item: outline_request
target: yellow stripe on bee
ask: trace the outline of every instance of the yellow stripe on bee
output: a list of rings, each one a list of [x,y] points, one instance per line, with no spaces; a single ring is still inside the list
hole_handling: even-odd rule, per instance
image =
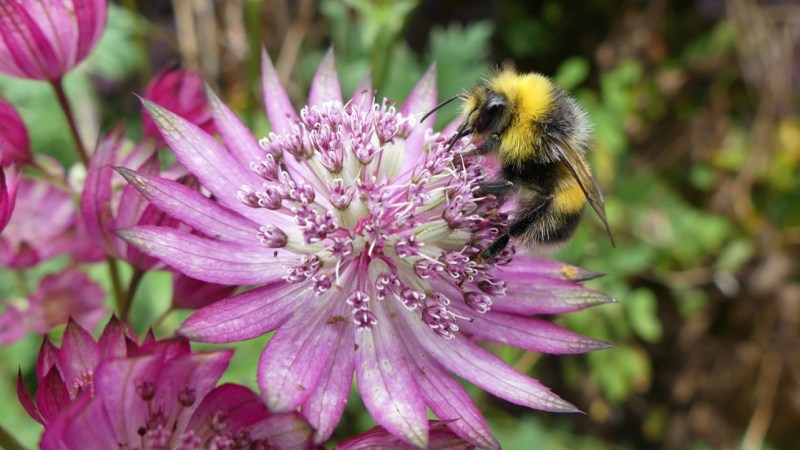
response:
[[[553,87],[549,79],[541,75],[533,73],[521,75],[511,70],[504,70],[491,79],[489,83],[490,88],[505,95],[512,109],[511,113],[513,117],[511,124],[502,135],[499,158],[504,162],[520,162],[531,158],[531,153],[536,150],[535,146],[539,138],[536,123],[545,117],[551,108],[553,97]]]
[[[584,207],[587,202],[585,194],[578,183],[574,179],[570,177],[571,182],[567,187],[563,187],[556,191],[552,203],[552,207],[555,212],[562,214],[569,214],[579,212]]]

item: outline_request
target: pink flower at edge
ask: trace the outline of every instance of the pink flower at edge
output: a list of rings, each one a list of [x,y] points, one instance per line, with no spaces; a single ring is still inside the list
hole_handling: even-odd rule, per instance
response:
[[[333,448],[336,450],[390,449],[397,450],[413,450],[418,448],[410,445],[380,426],[377,426],[360,435],[340,443]],[[465,441],[453,433],[448,427],[446,422],[440,421],[430,421],[429,446],[430,449],[464,450],[471,450],[475,448],[475,445]]]
[[[0,166],[6,167],[13,163],[21,166],[31,161],[32,158],[30,144],[30,139],[24,122],[12,103],[0,98]]]
[[[170,111],[177,114],[209,133],[214,133],[214,121],[205,95],[204,82],[201,75],[197,72],[176,67],[165,67],[155,76],[147,87],[143,97],[160,105]],[[158,128],[151,117],[143,109],[142,117],[143,134],[145,138],[155,139],[160,145],[164,146],[164,141]]]
[[[193,352],[184,338],[158,341],[149,336],[141,345],[128,325],[112,318],[98,341],[73,321],[68,324],[61,347],[57,348],[45,338],[35,367],[39,387],[32,399],[25,390],[20,372],[17,389],[19,400],[28,413],[45,427],[41,449],[107,450],[113,448],[178,448],[184,450],[197,450],[209,448],[259,448],[296,449],[310,448],[312,431],[307,422],[296,412],[272,414],[256,394],[243,386],[228,384],[215,387],[232,355],[231,351]]]
[[[106,0],[0,0],[0,72],[16,77],[43,80],[57,80],[74,67],[88,55],[94,47],[102,34],[106,25],[108,4]]]
[[[116,128],[101,140],[90,161],[81,202],[81,214],[92,239],[111,256],[125,260],[140,270],[156,270],[165,268],[162,262],[145,254],[118,237],[115,230],[140,225],[156,225],[174,227],[182,226],[178,221],[166,215],[153,205],[149,204],[138,191],[113,170],[113,166],[118,165],[135,168],[141,172],[156,175],[175,177],[185,173],[185,169],[177,165],[162,172],[155,147],[150,140],[134,145],[126,140],[122,129]],[[235,287],[196,280],[176,271],[173,277],[173,307],[196,309],[228,296],[232,293]],[[184,182],[184,188],[189,189]]]
[[[437,104],[434,70],[427,71],[398,112],[388,101],[374,102],[369,82],[360,85],[351,101],[343,101],[331,52],[317,70],[306,106],[297,115],[266,53],[262,61],[264,102],[274,132],[259,142],[229,108],[209,90],[208,95],[221,141],[149,100],[143,102],[179,160],[212,195],[212,199],[163,178],[119,168],[119,172],[157,207],[200,232],[201,236],[155,225],[136,227],[118,232],[127,241],[185,274],[207,282],[257,287],[199,310],[181,326],[179,333],[194,340],[217,343],[245,340],[276,330],[259,360],[258,382],[268,406],[275,411],[301,411],[315,429],[315,443],[326,442],[340,419],[355,375],[364,404],[378,424],[405,442],[422,448],[430,445],[428,407],[459,437],[481,448],[498,448],[497,442],[473,401],[452,373],[511,403],[553,412],[574,412],[578,409],[475,343],[482,339],[547,353],[578,353],[605,348],[609,345],[575,334],[535,316],[566,313],[613,301],[609,296],[579,284],[595,274],[561,263],[514,255],[513,246],[490,263],[476,262],[474,257],[507,227],[508,217],[497,200],[473,196],[486,174],[482,164],[458,156],[469,149],[466,138],[449,147],[447,135],[432,132],[433,116],[421,124],[415,120]]]
[[[17,192],[22,177],[22,173],[13,166],[7,169],[0,166],[0,233],[2,233],[11,218],[12,213],[15,207]]]
[[[40,262],[62,254],[68,254],[75,262],[95,262],[103,258],[102,251],[87,237],[86,225],[79,214],[69,192],[39,179],[22,178],[19,183],[13,212],[0,238],[0,267],[20,269],[32,267]]]
[[[85,328],[94,329],[100,320],[108,311],[103,302],[105,295],[101,287],[85,274],[75,269],[70,269],[43,277],[37,290],[25,302],[7,302],[6,310],[0,314],[0,344],[7,344],[19,339],[29,332],[45,334],[58,325],[65,324],[70,317]]]

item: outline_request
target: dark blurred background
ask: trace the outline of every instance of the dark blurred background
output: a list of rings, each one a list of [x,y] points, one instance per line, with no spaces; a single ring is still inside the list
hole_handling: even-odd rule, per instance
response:
[[[495,66],[506,64],[552,76],[579,99],[591,114],[597,136],[591,162],[605,194],[609,220],[618,244],[612,249],[598,220],[590,213],[571,244],[555,257],[608,274],[590,285],[611,293],[620,302],[554,320],[575,331],[613,343],[616,348],[579,356],[541,356],[498,346],[495,350],[507,361],[536,377],[587,413],[583,415],[556,416],[518,408],[474,390],[476,399],[505,448],[611,448],[727,449],[800,448],[800,196],[800,119],[797,114],[800,75],[800,6],[799,2],[742,0],[562,2],[558,1],[354,0],[123,0],[114,5],[104,41],[79,73],[68,79],[73,96],[85,96],[84,115],[99,118],[102,131],[123,118],[135,137],[141,121],[135,96],[159,68],[174,63],[200,71],[211,86],[261,134],[269,130],[261,105],[258,56],[262,45],[268,50],[296,105],[302,105],[313,71],[327,48],[333,47],[346,95],[370,72],[380,93],[400,103],[428,65],[436,63],[440,99],[470,87]],[[48,88],[2,78],[0,90],[20,107],[33,135],[33,148],[68,161],[70,144],[60,124],[48,120]],[[347,437],[370,426],[369,417],[355,398],[336,436]],[[253,385],[256,354],[232,376]],[[439,116],[440,126],[455,118],[457,107],[448,107]]]

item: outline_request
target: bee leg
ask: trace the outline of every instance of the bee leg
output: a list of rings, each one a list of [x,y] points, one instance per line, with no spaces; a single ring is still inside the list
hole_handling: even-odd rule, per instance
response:
[[[475,194],[478,197],[484,197],[490,195],[492,195],[501,200],[506,199],[513,189],[514,185],[512,182],[502,178],[496,178],[485,183],[481,184]]]
[[[517,211],[518,215],[509,226],[508,232],[500,236],[478,255],[478,259],[482,261],[487,261],[492,259],[505,249],[509,242],[511,237],[520,237],[536,222],[541,218],[543,211],[546,211],[552,200],[552,195],[548,195],[539,201],[525,204],[521,204]]]

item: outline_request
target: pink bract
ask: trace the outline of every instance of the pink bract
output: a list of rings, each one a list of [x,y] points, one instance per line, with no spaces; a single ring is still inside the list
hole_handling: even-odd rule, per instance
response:
[[[32,157],[30,146],[30,139],[25,124],[17,111],[11,103],[0,98],[0,166],[6,167],[13,163],[20,166],[30,162]]]
[[[214,121],[205,94],[204,82],[199,72],[173,67],[164,68],[155,76],[146,89],[144,97],[151,101],[160,105],[170,111],[177,114],[210,133],[214,133]],[[164,141],[158,128],[148,113],[143,110],[142,115],[143,133],[144,137],[154,139],[163,145]]]

